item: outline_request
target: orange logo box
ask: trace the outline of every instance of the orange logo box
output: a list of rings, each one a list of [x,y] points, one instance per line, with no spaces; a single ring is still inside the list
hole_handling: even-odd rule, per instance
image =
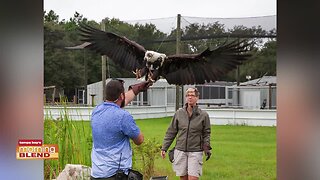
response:
[[[47,159],[58,159],[58,151],[59,153],[58,145],[54,144],[42,144],[42,140],[38,140],[38,139],[35,140],[29,139],[25,140],[19,140],[16,149],[16,159],[21,160],[28,160]]]

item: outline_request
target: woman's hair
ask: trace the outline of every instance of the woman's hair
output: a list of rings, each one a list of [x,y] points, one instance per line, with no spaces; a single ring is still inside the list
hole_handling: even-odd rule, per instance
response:
[[[194,92],[196,97],[199,97],[200,94],[197,88],[193,87],[191,87],[187,89],[186,92],[186,96],[188,92]]]

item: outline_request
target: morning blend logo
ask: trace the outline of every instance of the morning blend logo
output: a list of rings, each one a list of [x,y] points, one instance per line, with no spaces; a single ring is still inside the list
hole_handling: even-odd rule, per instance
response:
[[[58,159],[58,145],[54,144],[43,144],[41,139],[23,139],[18,141],[18,144],[16,148],[16,158],[19,160],[23,160],[42,159]]]

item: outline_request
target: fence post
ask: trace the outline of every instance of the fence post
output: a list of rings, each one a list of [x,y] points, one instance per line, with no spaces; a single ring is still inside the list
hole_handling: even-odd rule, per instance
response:
[[[91,98],[92,107],[94,107],[95,106],[94,101],[94,96],[96,96],[96,94],[90,94]]]

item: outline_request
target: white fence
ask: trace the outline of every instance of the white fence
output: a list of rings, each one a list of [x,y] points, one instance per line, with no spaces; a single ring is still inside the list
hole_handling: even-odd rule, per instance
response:
[[[276,110],[259,110],[237,109],[203,109],[208,112],[210,119],[212,125],[237,125],[260,126],[276,126]],[[172,116],[174,115],[175,110],[174,106],[129,106],[124,108],[136,119],[158,118]],[[92,111],[93,107],[62,107],[44,106],[44,115],[57,119],[66,112],[69,118],[73,120],[82,120],[89,121]]]
[[[206,109],[204,110],[208,112],[210,118],[211,124],[216,125],[238,125],[259,126],[276,126],[276,120],[277,116],[276,114],[276,110],[262,110],[240,109]]]
[[[65,107],[49,106],[45,106],[44,109],[44,115],[50,117],[54,119],[59,119],[65,114],[67,114],[70,119],[75,120],[81,120],[88,121],[90,120],[93,107]],[[163,117],[173,116],[175,111],[175,107],[173,106],[127,106],[125,109],[132,115],[134,119],[160,118]]]

